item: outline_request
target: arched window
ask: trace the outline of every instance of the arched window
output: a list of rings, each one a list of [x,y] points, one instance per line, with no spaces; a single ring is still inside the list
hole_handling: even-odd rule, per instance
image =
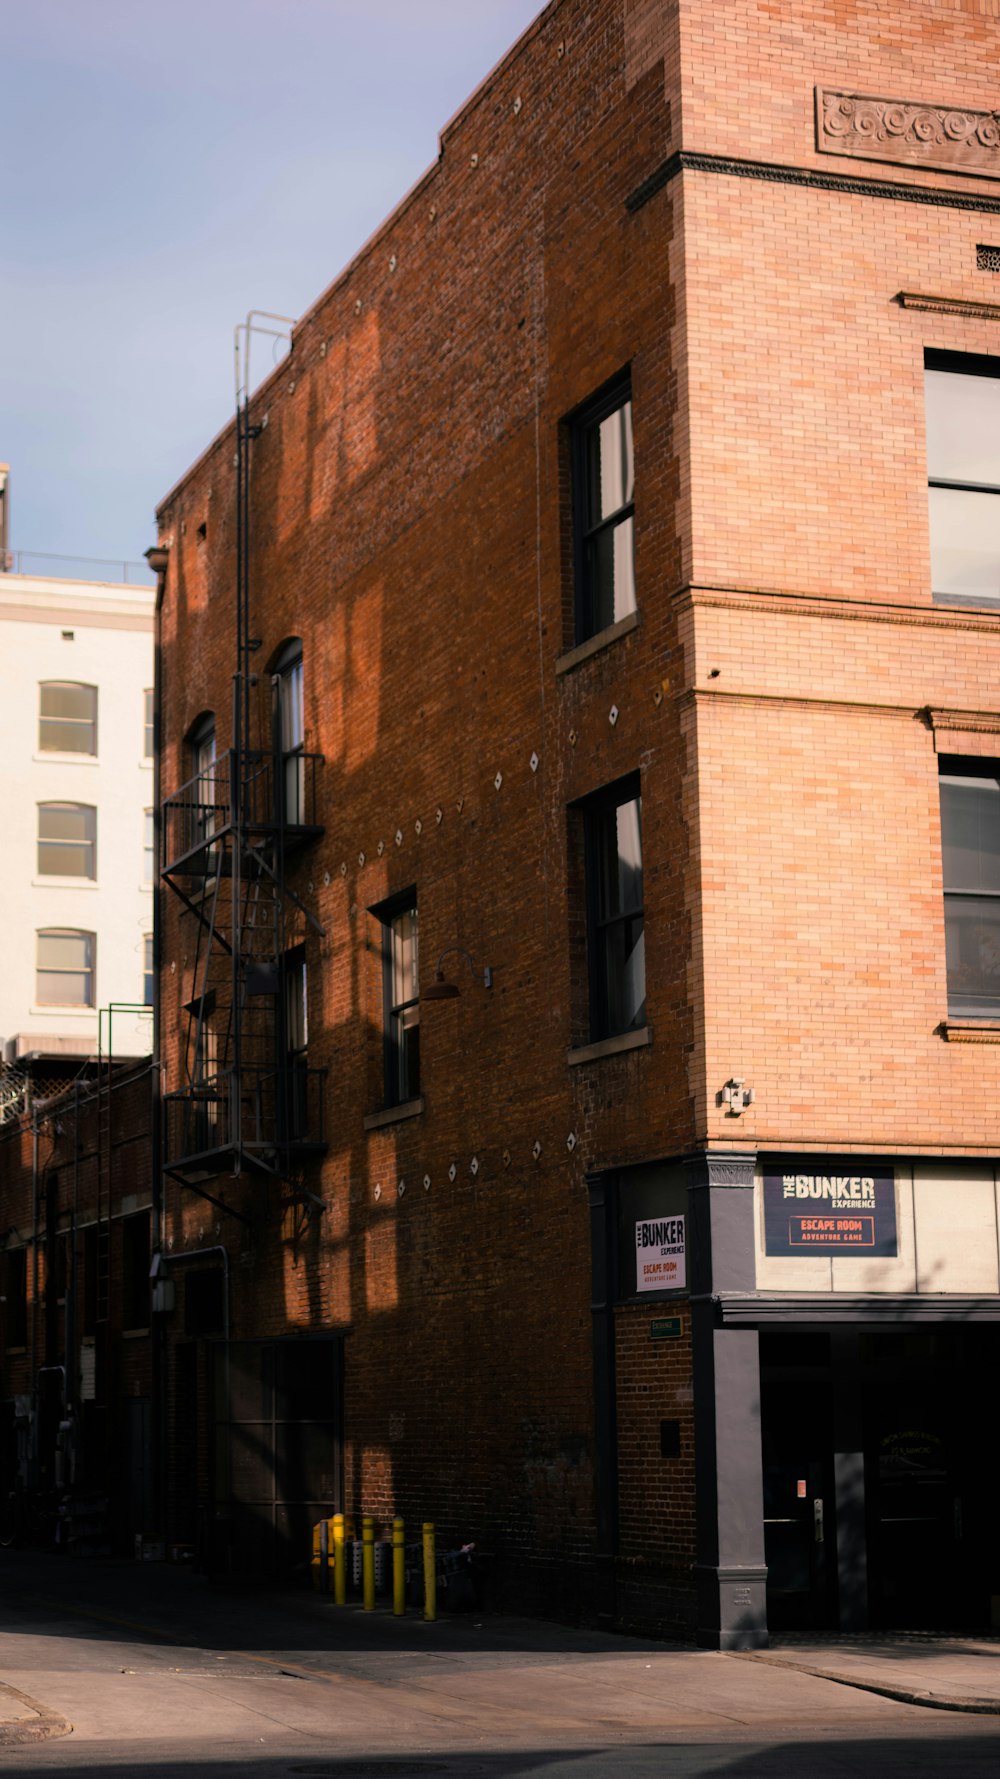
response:
[[[283,798],[283,819],[288,826],[303,825],[305,818],[304,704],[303,646],[300,638],[290,638],[281,648],[276,656],[273,671],[277,683],[278,701],[277,725],[278,729],[278,743],[281,759],[281,794]]]
[[[75,877],[96,880],[96,809],[89,805],[66,802],[51,802],[38,805],[37,869],[39,876]]]
[[[65,682],[40,682],[39,751],[97,755],[97,687],[89,684]]]
[[[37,936],[36,999],[39,1005],[90,1007],[95,1005],[94,985],[96,936],[93,932],[62,928],[38,930]]]
[[[202,712],[189,729],[185,741],[188,758],[190,793],[188,812],[190,821],[190,845],[194,847],[213,834],[215,828],[216,780],[216,729],[214,711]]]

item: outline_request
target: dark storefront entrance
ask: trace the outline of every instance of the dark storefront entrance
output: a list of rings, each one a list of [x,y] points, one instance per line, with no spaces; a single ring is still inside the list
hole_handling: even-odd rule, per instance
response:
[[[995,1509],[1000,1451],[993,1397],[1000,1356],[1000,1327],[942,1322],[912,1328],[851,1326],[760,1334],[765,1547],[768,1570],[768,1620],[770,1628],[988,1628],[1000,1602],[1000,1546]]]

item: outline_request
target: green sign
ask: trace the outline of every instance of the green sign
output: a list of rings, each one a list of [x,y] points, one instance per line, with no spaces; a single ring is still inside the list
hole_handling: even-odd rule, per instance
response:
[[[650,1339],[665,1339],[680,1338],[682,1334],[682,1319],[678,1316],[653,1320],[650,1325]]]

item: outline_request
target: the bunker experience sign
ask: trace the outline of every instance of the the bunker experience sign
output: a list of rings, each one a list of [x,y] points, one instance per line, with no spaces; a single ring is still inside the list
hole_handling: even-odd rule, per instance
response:
[[[853,1254],[861,1257],[894,1256],[898,1253],[894,1172],[849,1173],[850,1159],[835,1172],[811,1173],[767,1173],[764,1177],[765,1253],[770,1256],[813,1254]]]
[[[636,1292],[686,1288],[685,1216],[676,1215],[655,1219],[640,1220],[635,1223],[636,1247]]]

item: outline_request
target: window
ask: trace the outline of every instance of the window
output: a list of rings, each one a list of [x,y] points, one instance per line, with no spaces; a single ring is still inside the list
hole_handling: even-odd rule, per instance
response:
[[[381,923],[384,1024],[384,1099],[386,1106],[402,1105],[420,1095],[420,1028],[417,907],[415,891],[411,891],[374,911]]]
[[[1000,761],[940,758],[940,786],[948,1006],[950,1015],[1000,1018]]]
[[[293,1139],[305,1136],[307,1127],[308,1097],[307,1051],[308,1047],[308,1003],[305,949],[299,946],[284,957],[282,970],[285,1035],[285,1047],[287,1059],[287,1133]]]
[[[7,1249],[4,1254],[3,1279],[5,1305],[4,1330],[7,1348],[23,1348],[27,1343],[27,1249],[23,1247]]]
[[[154,999],[154,942],[152,934],[146,934],[143,940],[143,1005],[152,1006]]]
[[[155,736],[154,723],[154,694],[152,689],[147,689],[144,693],[143,759],[150,760],[154,757]]]
[[[595,636],[636,609],[634,565],[634,487],[631,395],[628,381],[619,381],[579,413],[572,422],[572,470],[575,578],[576,582],[576,642]]]
[[[187,811],[190,822],[189,845],[193,850],[215,831],[216,773],[216,732],[214,714],[205,711],[189,729],[186,741],[189,759],[192,792]]]
[[[41,1005],[92,1007],[94,1003],[94,962],[96,941],[94,933],[72,929],[48,929],[37,932],[36,1000]]]
[[[63,682],[42,682],[40,691],[39,750],[94,755],[97,751],[97,688],[92,685]]]
[[[37,867],[39,876],[77,877],[96,880],[96,810],[91,806],[73,803],[47,803],[38,805],[38,836]]]
[[[934,600],[950,604],[1000,604],[1000,359],[929,350],[925,355],[925,377],[932,586]]]
[[[130,1330],[147,1329],[150,1319],[151,1291],[149,1275],[150,1263],[150,1212],[146,1210],[122,1220],[122,1302],[123,1328]]]
[[[155,844],[154,813],[152,809],[148,809],[144,811],[143,824],[143,875],[142,880],[144,884],[153,884],[155,871]]]
[[[301,640],[294,638],[284,645],[277,658],[279,746],[281,758],[281,788],[283,821],[290,826],[303,825],[305,818],[304,701],[303,654]]]
[[[596,1041],[641,1029],[646,1024],[641,803],[637,779],[633,778],[588,799],[584,807],[587,898],[587,936],[590,997],[590,1036]]]

